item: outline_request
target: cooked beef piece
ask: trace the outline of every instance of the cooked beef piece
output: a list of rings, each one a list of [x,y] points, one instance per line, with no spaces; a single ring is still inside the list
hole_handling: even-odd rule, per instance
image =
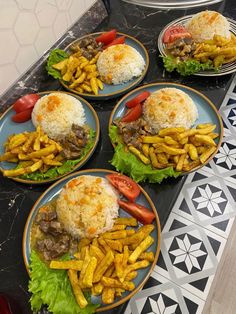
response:
[[[37,216],[35,222],[37,223],[35,224],[39,224],[42,221],[51,221],[57,219],[57,215],[56,211],[53,210],[51,211],[44,212],[46,211],[40,211]]]
[[[83,127],[73,124],[72,127],[71,131],[62,141],[61,139],[61,144],[63,148],[62,154],[64,155],[66,159],[75,159],[79,157],[80,156],[83,149],[87,144],[89,136],[89,130],[87,127]]]
[[[38,240],[36,246],[37,244],[37,247],[38,251],[42,252],[45,259],[46,260],[51,260],[60,256],[68,252],[70,247],[70,238],[69,236],[64,234],[57,238],[46,238],[42,240]]]
[[[39,222],[39,226],[40,230],[47,234],[47,233],[52,235],[55,236],[62,234],[64,231],[62,226],[60,222],[56,221],[45,221],[43,220]]]
[[[78,42],[74,44],[70,47],[71,50],[76,53],[77,52],[80,50],[82,55],[89,60],[91,60],[98,52],[102,50],[103,43],[97,43],[94,37],[89,36],[84,38]]]
[[[175,57],[180,57],[180,60],[183,61],[187,59],[192,56],[196,48],[196,45],[192,38],[182,38],[178,39],[172,43],[169,43],[167,46],[167,51],[172,55]]]

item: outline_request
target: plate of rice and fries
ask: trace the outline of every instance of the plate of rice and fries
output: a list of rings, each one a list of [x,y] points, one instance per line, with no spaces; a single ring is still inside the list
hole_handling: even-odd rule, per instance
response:
[[[91,156],[95,149],[99,139],[100,127],[98,118],[96,113],[90,104],[79,96],[72,95],[80,101],[84,109],[89,134],[87,143],[82,152],[81,157],[73,158],[66,158],[62,153],[63,149],[59,141],[51,139],[42,129],[39,125],[36,129],[31,120],[21,123],[16,123],[11,119],[15,113],[12,105],[0,118],[0,170],[5,177],[8,177],[16,181],[28,184],[40,184],[54,181],[71,172],[81,167]],[[49,91],[38,93],[39,99],[55,92]],[[66,95],[71,95],[68,93],[57,92]]]
[[[236,22],[229,18],[225,17],[219,13],[214,11],[203,11],[197,14],[185,16],[175,20],[166,25],[160,33],[158,39],[158,48],[162,57],[165,69],[170,72],[174,70],[184,76],[193,74],[200,76],[219,76],[229,74],[236,71]],[[183,37],[181,39],[181,33]]]
[[[107,32],[101,32],[88,34],[82,37],[77,39],[62,50],[60,49],[55,49],[50,53],[46,67],[48,74],[59,80],[63,87],[69,91],[89,99],[105,99],[118,96],[128,91],[140,83],[145,76],[149,65],[149,58],[147,50],[140,41],[129,35],[118,32],[115,29]],[[133,77],[118,83],[107,82],[107,81],[99,72],[97,64],[100,56],[111,44],[107,45],[96,43],[95,39],[113,32],[115,37],[113,46],[127,46],[132,49],[134,53],[139,55],[138,59],[142,58],[142,68],[137,76],[137,70],[133,69],[137,66],[131,56],[130,60],[134,63],[128,68],[127,64],[119,65],[120,61],[122,64],[122,58],[126,58],[126,52],[119,49],[114,54],[114,59],[108,60],[113,56],[104,57],[103,59],[104,66],[100,66],[103,68],[107,67],[107,71],[109,72],[109,65],[112,66],[116,63],[117,69],[122,68],[121,71],[120,80],[124,77],[125,69],[129,72],[133,71]],[[115,67],[107,76],[112,76],[112,71],[114,72]]]
[[[38,216],[41,211],[45,211],[44,207],[53,202],[59,195],[65,185],[82,176],[93,176],[106,179],[108,175],[118,175],[116,172],[103,169],[93,169],[80,171],[69,175],[50,186],[40,197],[34,205],[30,212],[25,226],[23,238],[23,255],[26,268],[33,281],[29,286],[32,293],[40,291],[45,294],[46,284],[41,285],[40,283],[45,280],[44,275],[51,279],[51,284],[48,280],[48,285],[52,284],[53,276],[62,276],[69,286],[66,293],[69,291],[69,297],[63,294],[59,302],[72,296],[74,303],[89,311],[85,313],[99,312],[109,310],[125,302],[141,289],[149,277],[157,261],[160,251],[160,236],[161,232],[159,218],[155,206],[146,192],[140,187],[140,193],[135,202],[135,203],[146,207],[153,215],[152,222],[143,225],[120,207],[118,217],[114,219],[114,224],[112,228],[96,237],[77,239],[75,252],[66,259],[56,258],[45,261],[37,250],[35,239],[39,234],[36,230],[38,222]],[[56,295],[51,295],[52,303]],[[59,290],[52,287],[51,290]],[[33,299],[31,303],[35,306]],[[37,288],[37,281],[40,286]],[[76,308],[73,313],[77,313]]]
[[[127,174],[137,182],[142,181],[156,182],[160,183],[164,178],[187,174],[200,168],[207,164],[214,156],[220,147],[223,136],[223,126],[221,118],[213,103],[205,96],[199,92],[189,87],[183,85],[172,83],[154,83],[145,85],[134,90],[123,97],[116,105],[111,114],[109,122],[109,134],[115,150],[115,153],[111,162],[117,171]],[[181,120],[182,111],[184,111],[182,99],[178,105],[171,103],[171,93],[180,92],[185,94],[195,107],[198,113],[191,122],[191,127],[186,127],[184,120]],[[136,120],[128,122],[123,122],[133,108],[129,109],[127,105],[140,95],[144,94],[144,91],[150,95],[141,105],[140,117]],[[153,103],[158,105],[158,100],[151,98],[155,95],[159,98],[162,91],[163,97],[159,103],[160,107],[164,109],[157,113],[154,119],[150,118],[156,109],[151,107]],[[170,118],[171,122],[173,117],[178,122],[176,126],[170,124],[166,128],[164,120]],[[151,128],[157,125],[154,123],[158,123],[158,132]],[[190,113],[185,114],[187,118]],[[165,109],[168,113],[165,116]],[[175,111],[177,105],[178,111]],[[149,123],[146,122],[150,119]]]

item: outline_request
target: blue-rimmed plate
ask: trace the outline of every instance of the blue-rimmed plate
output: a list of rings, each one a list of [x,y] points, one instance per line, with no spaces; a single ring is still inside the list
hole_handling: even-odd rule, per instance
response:
[[[29,184],[42,184],[51,182],[57,180],[62,177],[72,172],[81,168],[88,160],[92,155],[96,147],[99,140],[100,128],[99,120],[97,114],[91,105],[87,101],[80,97],[66,92],[61,92],[72,96],[78,99],[82,104],[85,111],[86,124],[95,131],[94,143],[90,150],[80,162],[74,166],[72,170],[63,175],[60,175],[54,178],[37,181],[24,179],[20,177],[12,177],[13,180],[24,183]],[[31,132],[35,130],[35,128],[31,120],[23,123],[17,123],[13,122],[11,118],[16,113],[11,106],[10,108],[6,110],[0,118],[0,155],[4,154],[4,144],[7,140],[10,135],[15,134],[21,133],[26,131]],[[0,171],[16,168],[17,164],[16,163],[0,162]],[[50,94],[56,91],[47,91],[38,93],[40,97]]]
[[[152,251],[155,257],[153,262],[146,268],[138,270],[138,276],[133,280],[136,288],[132,291],[126,291],[120,298],[116,298],[114,303],[107,305],[103,304],[100,297],[92,297],[92,302],[96,304],[102,304],[97,310],[98,312],[102,311],[109,310],[125,302],[131,298],[136,292],[140,290],[145,283],[149,277],[153,269],[156,264],[160,251],[160,241],[161,231],[159,219],[156,209],[152,201],[146,192],[140,187],[141,191],[140,195],[136,200],[137,203],[142,205],[148,208],[155,213],[155,218],[153,222],[155,227],[151,234],[154,239],[153,244],[149,247],[148,251]],[[117,172],[103,169],[92,169],[90,170],[85,170],[76,172],[65,177],[55,183],[44,192],[36,202],[31,210],[26,222],[24,230],[22,246],[25,265],[28,272],[29,272],[31,246],[30,242],[31,236],[31,230],[33,222],[40,208],[44,205],[49,202],[59,194],[65,184],[70,180],[76,177],[83,175],[89,175],[96,176],[104,178],[108,174]],[[131,216],[121,209],[119,211],[119,217],[129,217]]]
[[[221,144],[223,136],[223,125],[222,120],[217,110],[214,105],[206,96],[194,89],[180,84],[171,83],[167,82],[161,83],[156,83],[144,85],[133,90],[123,97],[116,105],[111,113],[109,120],[109,129],[113,122],[113,121],[124,116],[125,112],[127,111],[126,102],[132,99],[143,91],[148,91],[152,93],[163,88],[176,88],[181,90],[189,95],[197,107],[199,116],[194,125],[195,128],[197,124],[210,123],[215,124],[217,128],[213,131],[219,134],[219,137],[215,139],[216,144],[217,144],[215,152],[207,159],[205,163],[198,166],[194,168],[189,172],[184,172],[181,174],[186,174],[195,171],[200,168],[204,166],[214,157],[218,150]]]
[[[118,32],[116,37],[125,36],[125,44],[126,44],[134,48],[141,54],[144,59],[145,63],[145,67],[142,73],[142,75],[127,82],[122,84],[116,85],[111,85],[103,83],[104,87],[104,90],[99,90],[99,94],[95,95],[87,93],[81,93],[75,90],[71,89],[61,80],[60,81],[63,86],[68,90],[83,97],[94,100],[105,99],[116,97],[121,95],[127,92],[139,84],[144,78],[148,69],[149,63],[149,56],[147,51],[143,44],[135,38],[129,35]],[[69,45],[63,50],[70,52],[70,47],[85,37],[90,36],[96,37],[105,32],[99,32],[95,33],[92,33],[77,39]]]
[[[192,15],[188,15],[183,17],[182,17],[171,22],[164,27],[160,33],[158,37],[158,48],[162,56],[167,56],[166,50],[166,46],[163,42],[163,38],[165,31],[169,28],[177,25],[181,25],[185,26],[188,21],[194,16]],[[228,74],[233,73],[236,71],[236,61],[234,61],[222,65],[222,66],[218,72],[211,70],[200,71],[196,73],[194,73],[194,75],[201,76],[220,76]],[[235,21],[231,19],[226,17],[229,23],[230,28],[230,32],[235,36],[236,36],[236,23]]]

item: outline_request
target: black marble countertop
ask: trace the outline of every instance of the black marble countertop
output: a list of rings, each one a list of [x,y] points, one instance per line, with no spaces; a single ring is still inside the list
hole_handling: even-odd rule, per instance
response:
[[[153,82],[173,82],[183,84],[196,89],[208,97],[219,108],[231,82],[232,75],[210,78],[193,76],[189,78],[183,78],[176,74],[167,74],[163,69],[156,47],[158,34],[165,25],[174,19],[182,16],[199,12],[200,8],[192,10],[177,10],[171,11],[140,7],[116,0],[112,0],[110,6],[108,17],[101,1],[97,2],[84,17],[68,31],[54,46],[64,47],[77,37],[94,30],[94,25],[98,25],[94,31],[108,30],[114,27],[122,32],[132,35],[141,41],[148,50],[150,58],[150,67],[142,84]],[[28,304],[30,295],[27,291],[28,275],[25,269],[22,256],[22,238],[24,227],[29,211],[36,200],[48,186],[27,186],[0,176],[0,293],[7,295],[16,302],[18,309],[13,313],[22,314],[32,313]],[[30,70],[3,95],[0,101],[0,109],[2,113],[18,97],[29,92],[56,90],[62,89],[58,82],[48,76],[45,70],[46,53]],[[112,158],[113,150],[107,132],[109,116],[118,99],[110,99],[112,100],[91,102],[98,114],[101,126],[101,137],[95,153],[83,169],[96,168],[113,169],[109,162]],[[152,198],[159,214],[162,227],[163,227],[175,200],[186,178],[182,177],[177,179],[171,179],[164,181],[161,185],[153,184],[141,184]],[[229,0],[204,8],[218,11],[231,18],[236,19],[236,8],[233,0]],[[119,307],[113,313],[124,313],[124,307]]]

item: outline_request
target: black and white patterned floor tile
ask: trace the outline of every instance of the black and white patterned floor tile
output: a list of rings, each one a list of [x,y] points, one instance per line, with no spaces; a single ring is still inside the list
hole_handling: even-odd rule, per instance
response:
[[[188,291],[179,286],[157,273],[153,272],[151,279],[153,283],[152,287],[145,285],[142,291],[138,292],[132,299],[129,304],[124,314],[179,314],[183,313],[200,314],[202,311],[205,302],[198,297],[192,294]]]
[[[162,232],[161,252],[158,261],[150,278],[141,291],[136,294],[129,302],[125,314],[160,314],[175,313],[188,314],[201,313],[206,300],[236,214],[236,75],[219,110],[223,118],[224,134],[222,145],[213,160],[206,166],[196,172],[189,174]]]
[[[173,208],[173,212],[180,215],[201,226],[208,229],[225,238],[228,237],[236,212],[236,185],[225,179],[212,174],[204,170],[200,170],[197,172],[193,173],[188,176],[176,202]]]

